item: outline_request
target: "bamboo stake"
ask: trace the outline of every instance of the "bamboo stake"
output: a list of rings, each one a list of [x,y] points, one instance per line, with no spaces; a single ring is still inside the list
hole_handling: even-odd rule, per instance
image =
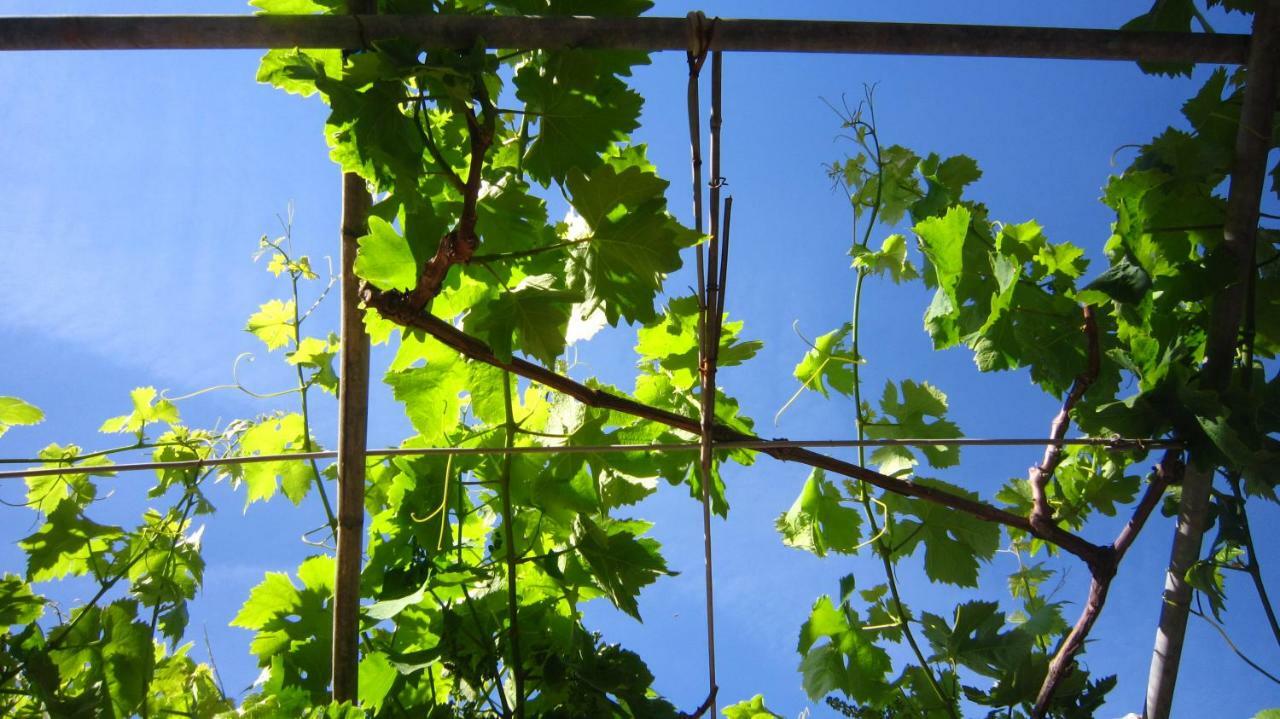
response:
[[[720,317],[716,312],[721,305],[717,284],[721,275],[719,251],[720,238],[720,134],[722,122],[721,101],[722,52],[712,53],[710,127],[710,142],[711,172],[709,200],[709,218],[710,240],[708,244],[705,281],[699,283],[705,290],[701,296],[700,343],[701,412],[700,435],[701,442],[699,467],[702,485],[702,515],[704,542],[704,572],[707,645],[709,710],[712,717],[717,714],[716,697],[718,687],[716,673],[714,591],[711,509],[711,486],[714,480],[712,447],[715,424],[716,367]]]
[[[625,18],[430,16],[200,16],[69,16],[0,18],[0,51],[142,49],[350,48],[393,38],[411,39],[426,47],[467,50],[482,42],[487,48],[524,49],[603,48],[655,51],[687,50],[687,19],[658,17]],[[1245,64],[1248,53],[1248,36],[1233,34],[1173,33],[1064,28],[833,21],[728,19],[719,21],[711,50],[736,51],[922,55]]]
[[[1237,134],[1224,229],[1224,246],[1235,265],[1236,275],[1232,284],[1213,300],[1206,344],[1206,361],[1201,374],[1203,387],[1219,392],[1226,391],[1235,359],[1241,322],[1254,269],[1260,200],[1271,138],[1271,124],[1276,101],[1277,55],[1280,50],[1280,0],[1261,0],[1256,7],[1243,103]],[[1185,473],[1178,516],[1149,675],[1144,714],[1147,719],[1167,719],[1170,715],[1190,607],[1192,591],[1185,574],[1200,555],[1214,473],[1214,459],[1192,455]]]
[[[372,199],[364,179],[353,172],[342,175],[340,365],[337,475],[338,479],[338,527],[336,540],[335,585],[333,600],[333,631],[331,651],[332,697],[335,702],[356,702],[358,697],[360,575],[361,571],[365,488],[370,341],[363,324],[363,312],[360,307],[360,283],[354,270],[359,238],[366,234]],[[355,13],[377,7],[369,0],[352,0],[351,6]]]

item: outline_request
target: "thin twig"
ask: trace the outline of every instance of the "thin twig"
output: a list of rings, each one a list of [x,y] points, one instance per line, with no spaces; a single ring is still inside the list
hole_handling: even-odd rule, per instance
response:
[[[715,702],[718,691],[718,686],[712,686],[706,698],[696,709],[689,713],[680,715],[681,719],[699,719],[711,709]]]
[[[517,719],[524,719],[525,695],[518,615],[518,597],[517,574],[518,553],[515,547],[514,520],[511,498],[511,455],[508,451],[503,456],[501,481],[502,505],[502,523],[506,557],[507,597],[509,620],[509,639],[511,647],[510,665],[514,680],[516,694],[514,712]],[[509,373],[503,373],[503,392],[506,426],[505,449],[509,450],[514,446],[516,425],[512,406],[511,383],[512,379]]]
[[[1271,602],[1263,579],[1257,552],[1247,514],[1246,501],[1241,489],[1238,475],[1233,475],[1229,480],[1239,511],[1245,548],[1248,555],[1248,561],[1244,571],[1250,575],[1274,638],[1280,646],[1280,622],[1278,622],[1274,607]]]
[[[1086,370],[1076,377],[1060,409],[1051,424],[1050,436],[1055,439],[1063,439],[1070,424],[1070,412],[1088,389],[1096,380],[1100,371],[1100,356],[1098,330],[1092,305],[1085,305],[1082,310],[1086,337],[1088,344]],[[1045,487],[1063,458],[1062,444],[1050,442],[1047,446],[1041,463],[1028,471],[1033,505],[1029,518],[1033,526],[1042,527],[1054,525],[1053,512],[1046,495]]]
[[[875,544],[904,637],[934,693],[953,719],[960,719],[955,707],[955,701],[947,696],[915,637],[896,577],[894,559],[897,549],[890,547],[887,535],[892,529],[893,518],[886,505],[883,525],[878,527],[872,505],[875,500],[864,484],[860,484],[862,505],[871,529],[872,539],[868,541]],[[846,111],[842,117],[847,125],[854,125],[862,127],[874,142],[874,153],[876,190],[875,199],[871,206],[871,214],[860,244],[865,249],[883,205],[883,165],[876,127],[872,86],[867,86],[866,99],[871,119],[870,123],[860,120],[857,113]],[[864,284],[869,272],[860,267],[855,284],[850,328],[851,354],[856,358],[860,353],[860,320]],[[855,431],[858,440],[865,440],[866,417],[863,408],[860,362],[851,362],[853,383]],[[857,244],[857,213],[854,211],[851,225],[855,244]],[[865,446],[858,447],[858,463],[866,466]],[[861,141],[862,149],[868,151],[865,141]],[[922,523],[915,531],[924,528]]]
[[[443,155],[436,142],[430,118],[423,111],[423,106],[426,98],[416,98],[414,107],[413,125],[418,132],[421,140],[434,161],[450,183],[461,193],[466,193],[466,184]]]
[[[1201,618],[1216,630],[1234,653],[1248,665],[1271,681],[1280,684],[1280,679],[1266,670],[1243,653],[1232,640],[1223,627],[1201,611],[1196,609],[1191,609],[1190,613]]]

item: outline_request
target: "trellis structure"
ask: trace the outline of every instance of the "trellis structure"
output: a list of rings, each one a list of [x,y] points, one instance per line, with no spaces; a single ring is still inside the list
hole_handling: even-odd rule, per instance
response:
[[[0,18],[0,51],[121,49],[358,48],[389,38],[412,39],[424,47],[529,49],[588,48],[689,51],[696,229],[702,229],[697,70],[707,52],[713,53],[711,244],[704,270],[702,246],[698,247],[703,417],[686,417],[591,388],[522,358],[503,359],[481,341],[398,299],[361,286],[352,269],[358,238],[366,233],[371,198],[363,180],[353,173],[343,177],[341,367],[338,451],[289,456],[338,459],[338,555],[334,608],[333,695],[336,701],[356,699],[356,666],[365,456],[430,452],[434,450],[367,450],[368,340],[361,322],[361,301],[402,325],[423,331],[463,355],[566,394],[587,405],[625,412],[701,436],[699,444],[646,448],[701,452],[707,545],[708,623],[712,622],[708,497],[711,448],[754,448],[780,460],[798,462],[860,480],[892,492],[927,500],[1020,530],[1054,544],[1087,563],[1093,579],[1084,612],[1051,662],[1034,714],[1041,715],[1100,611],[1117,564],[1177,473],[1177,444],[1149,443],[1171,448],[1128,524],[1111,544],[1097,545],[1056,525],[1033,473],[1034,508],[1027,518],[938,489],[900,480],[809,450],[806,446],[858,446],[885,442],[763,440],[714,423],[712,407],[719,319],[722,315],[729,218],[727,208],[720,237],[718,146],[719,57],[722,51],[802,52],[1200,62],[1246,65],[1249,75],[1236,143],[1224,232],[1236,280],[1215,303],[1204,370],[1210,386],[1226,388],[1253,267],[1259,206],[1275,101],[1280,35],[1280,0],[1258,0],[1252,36],[960,25],[725,19],[706,24],[698,13],[686,18],[375,16],[373,0],[350,0],[354,16],[181,16]],[[1169,714],[1191,589],[1182,576],[1199,555],[1212,473],[1192,468],[1185,473],[1178,535],[1175,539],[1146,707],[1148,719],[1165,719]],[[1046,444],[1040,475],[1051,474],[1065,440],[1067,414],[1090,380],[1083,376],[1069,394],[1048,439],[972,440],[973,444]],[[714,642],[709,636],[711,692],[696,717],[715,704]],[[68,470],[0,471],[3,478]],[[133,471],[178,463],[141,463],[114,468]],[[937,440],[898,440],[903,444],[942,444]],[[268,461],[279,457],[252,457],[227,461]],[[1117,440],[1082,440],[1104,445]],[[531,449],[507,447],[508,454]],[[539,448],[548,453],[570,448]]]

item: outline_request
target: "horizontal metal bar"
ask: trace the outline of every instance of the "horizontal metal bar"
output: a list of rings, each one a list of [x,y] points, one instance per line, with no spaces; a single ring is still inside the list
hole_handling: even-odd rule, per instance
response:
[[[161,49],[350,48],[393,38],[407,38],[429,48],[471,48],[478,42],[492,48],[525,49],[602,48],[650,51],[686,50],[689,46],[689,22],[684,18],[656,17],[623,18],[366,15],[362,16],[57,16],[0,18],[0,51]],[[1249,35],[1145,32],[1093,29],[837,21],[722,19],[716,21],[709,49],[731,51],[1043,58],[1241,64],[1246,61]]]
[[[1040,446],[1050,444],[1061,446],[1093,446],[1119,450],[1173,448],[1182,447],[1180,442],[1160,439],[1104,438],[1042,439],[1037,438],[903,438],[897,439],[847,440],[771,440],[714,442],[715,449],[768,449],[788,447],[845,448],[854,447],[917,446]],[[316,451],[295,453],[225,457],[216,459],[129,463],[106,465],[50,467],[0,471],[0,479],[86,474],[99,474],[164,469],[199,469],[267,462],[335,459],[337,451]],[[369,450],[365,454],[370,457],[474,455],[604,453],[637,452],[691,452],[700,450],[700,443],[666,443],[660,444],[576,445],[551,446],[481,447],[392,448]],[[0,460],[6,464],[15,460]]]

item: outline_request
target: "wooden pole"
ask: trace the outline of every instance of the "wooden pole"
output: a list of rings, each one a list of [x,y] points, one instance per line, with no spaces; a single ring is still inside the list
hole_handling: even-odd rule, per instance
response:
[[[342,178],[340,363],[338,449],[338,517],[331,659],[333,701],[355,703],[358,698],[359,631],[360,623],[359,611],[365,490],[370,341],[363,324],[363,312],[360,306],[360,282],[354,270],[359,238],[368,233],[368,220],[372,199],[365,180],[355,173],[343,173]],[[356,12],[373,8],[372,0],[352,0],[351,7]]]
[[[339,390],[338,467],[338,521],[332,650],[333,700],[338,701],[355,701],[358,688],[359,585],[362,562],[362,551],[369,372],[369,339],[364,329],[359,300],[359,282],[353,271],[358,238],[365,234],[371,200],[363,179],[351,172],[343,175],[341,314],[341,370]]]
[[[650,17],[630,18],[445,16],[204,16],[69,16],[0,18],[0,51],[142,49],[351,48],[390,38],[408,38],[426,47],[468,49],[480,42],[491,48],[547,49],[577,47],[655,51],[688,50],[688,24],[685,18]],[[708,50],[1042,58],[1243,64],[1247,61],[1249,36],[1234,34],[1143,32],[1091,29],[834,21],[721,19]]]
[[[1213,300],[1206,344],[1206,361],[1202,371],[1203,386],[1224,393],[1230,382],[1247,295],[1255,269],[1256,237],[1260,200],[1271,141],[1272,119],[1276,101],[1277,53],[1280,49],[1280,0],[1263,0],[1257,4],[1242,108],[1236,142],[1224,229],[1224,245],[1235,268],[1234,281]],[[1144,716],[1148,719],[1167,719],[1170,715],[1190,607],[1192,591],[1185,574],[1200,555],[1214,473],[1213,459],[1192,454],[1184,475],[1176,533],[1174,537],[1149,675]]]

